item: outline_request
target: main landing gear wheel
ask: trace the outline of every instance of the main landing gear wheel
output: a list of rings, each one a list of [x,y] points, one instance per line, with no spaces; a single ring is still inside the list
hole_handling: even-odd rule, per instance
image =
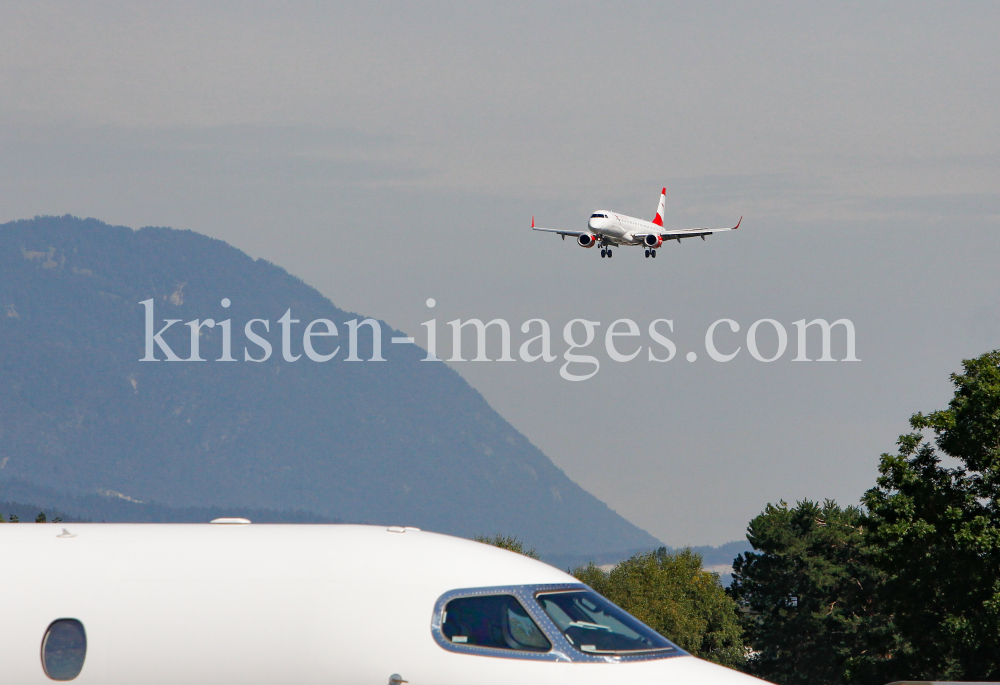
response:
[[[607,253],[608,258],[611,258],[613,255],[612,250],[608,248]]]
[[[645,258],[649,258],[650,256],[650,251],[651,250],[647,249],[645,251]]]
[[[607,251],[606,249],[602,249],[601,252],[601,257],[604,258],[607,256]]]
[[[656,257],[656,250],[654,249],[652,250],[650,250],[650,256],[654,258]]]

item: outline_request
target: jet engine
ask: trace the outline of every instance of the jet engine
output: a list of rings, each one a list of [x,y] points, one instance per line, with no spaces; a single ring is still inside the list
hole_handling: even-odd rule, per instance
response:
[[[654,249],[658,248],[662,246],[663,240],[661,236],[653,234],[647,234],[644,238],[644,244],[648,247]]]
[[[594,246],[598,241],[598,239],[594,234],[585,233],[580,235],[579,234],[577,242],[580,246],[586,248],[590,248]]]

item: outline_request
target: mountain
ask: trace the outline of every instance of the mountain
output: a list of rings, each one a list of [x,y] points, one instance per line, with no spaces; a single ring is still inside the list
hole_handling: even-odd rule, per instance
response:
[[[110,490],[79,494],[74,494],[14,479],[0,481],[0,501],[0,516],[5,513],[18,515],[23,522],[28,511],[33,518],[42,511],[50,521],[57,516],[65,521],[157,523],[161,522],[184,523],[200,523],[223,517],[241,516],[257,523],[337,523],[341,521],[309,512],[294,510],[257,509],[242,505],[235,509],[231,507],[207,506],[172,507],[155,502],[144,502]],[[65,513],[60,507],[73,513]]]
[[[383,362],[368,361],[374,353],[369,325],[357,332],[359,362],[344,361],[350,346],[348,321],[365,318],[339,309],[317,291],[268,261],[254,259],[223,242],[188,231],[152,227],[136,230],[63,215],[0,224],[0,418],[0,490],[42,488],[51,494],[47,505],[81,516],[69,500],[102,492],[127,501],[155,504],[160,510],[221,507],[237,516],[240,510],[299,511],[320,519],[408,525],[464,536],[501,532],[516,535],[551,559],[565,554],[616,555],[660,546],[659,541],[624,519],[576,484],[487,404],[483,397],[445,364],[420,361],[426,353],[412,345],[390,345],[389,337],[400,334],[381,322]],[[312,361],[304,348],[303,331],[317,318],[334,322],[339,336],[310,336],[314,358],[341,348],[331,361]],[[162,361],[170,355],[191,359],[193,338],[203,361]],[[273,352],[265,362],[245,361],[245,354],[261,359],[268,344]],[[252,331],[259,339],[247,338],[245,325],[259,318]],[[314,334],[327,332],[326,323],[311,328]],[[136,516],[127,507],[117,520]],[[197,325],[211,318],[216,326]]]

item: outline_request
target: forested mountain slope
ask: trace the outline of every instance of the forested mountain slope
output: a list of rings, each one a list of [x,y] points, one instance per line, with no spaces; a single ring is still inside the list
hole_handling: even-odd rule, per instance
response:
[[[383,362],[348,362],[348,321],[365,318],[339,309],[317,291],[271,263],[253,259],[225,243],[193,232],[159,228],[130,229],[69,217],[43,217],[0,225],[0,474],[0,497],[5,480],[78,496],[110,492],[165,507],[218,507],[310,512],[324,519],[409,525],[466,536],[502,532],[516,535],[546,555],[618,553],[660,545],[657,540],[621,517],[577,485],[486,403],[483,397],[444,364],[420,362],[425,352],[411,345],[390,345],[391,329],[382,324]],[[197,339],[202,362],[139,361],[147,355],[146,313],[151,299],[156,332],[175,319],[161,339],[179,359],[191,357],[191,321],[212,319],[220,325],[201,327]],[[303,350],[303,330],[316,318],[335,322],[339,337],[312,337],[314,357],[341,348],[329,362],[312,361]],[[244,350],[259,359],[265,348],[246,337],[243,326],[251,319],[265,319],[253,329],[273,347],[270,358],[260,363],[244,360]],[[289,361],[284,358],[280,319],[288,310],[299,323],[289,323]],[[372,357],[371,330],[363,326],[358,334],[360,360]],[[222,320],[229,320],[231,361],[215,361],[226,355]],[[155,358],[166,359],[165,350],[151,341]]]

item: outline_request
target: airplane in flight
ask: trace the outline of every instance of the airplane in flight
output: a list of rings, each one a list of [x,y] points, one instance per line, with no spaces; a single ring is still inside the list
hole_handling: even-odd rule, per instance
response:
[[[703,241],[706,236],[714,233],[738,229],[742,220],[742,216],[734,228],[693,228],[664,230],[663,225],[663,217],[666,199],[666,189],[663,187],[655,217],[649,221],[605,210],[598,210],[591,215],[588,224],[588,230],[578,231],[536,227],[532,216],[532,230],[557,233],[565,240],[566,236],[574,236],[581,247],[590,248],[599,244],[601,248],[601,258],[613,256],[612,248],[618,246],[645,246],[645,258],[656,258],[656,251],[666,241],[674,240],[679,241],[686,238],[701,237]]]
[[[544,685],[764,685],[764,681],[692,656],[567,573],[523,555],[464,539],[397,526],[252,524],[244,518],[224,518],[205,524],[124,524],[54,523],[0,525],[0,545],[7,559],[17,559],[18,582],[0,598],[0,671],[4,685],[42,685],[56,681],[109,685],[285,685],[507,685],[517,683]]]

